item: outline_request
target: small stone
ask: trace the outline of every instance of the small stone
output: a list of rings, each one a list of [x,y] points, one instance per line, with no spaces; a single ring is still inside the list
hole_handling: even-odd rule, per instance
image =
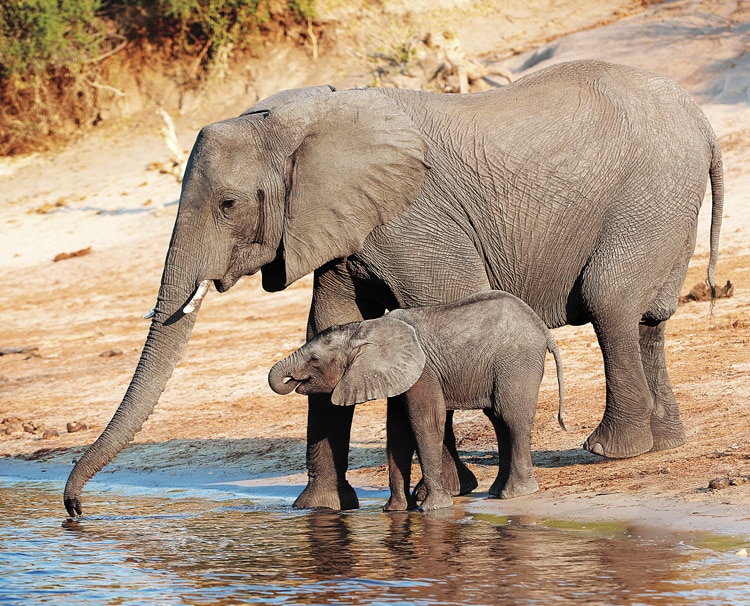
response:
[[[42,439],[45,440],[54,438],[59,437],[59,433],[57,430],[53,429],[46,429],[42,435]]]
[[[73,433],[81,431],[88,429],[87,423],[76,421],[71,421],[73,422],[68,422],[66,426],[68,433]]]
[[[748,552],[746,548],[742,548],[735,553],[735,555],[742,557],[746,557],[748,556]]]
[[[24,421],[18,417],[6,417],[0,423],[0,427],[3,427],[2,432],[6,435],[10,435],[14,433],[23,431],[24,425]]]
[[[720,478],[715,478],[710,481],[707,487],[712,490],[718,490],[726,488],[730,485],[730,479],[727,477],[718,477]]]

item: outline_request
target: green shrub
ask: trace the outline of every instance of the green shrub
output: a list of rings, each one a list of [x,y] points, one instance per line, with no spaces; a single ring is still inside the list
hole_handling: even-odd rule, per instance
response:
[[[99,63],[128,44],[131,49],[148,48],[149,57],[173,60],[188,59],[197,69],[191,69],[199,78],[203,69],[222,56],[221,49],[229,47],[245,49],[262,36],[262,26],[270,21],[281,22],[285,28],[294,22],[301,24],[314,16],[316,0],[2,0],[0,7],[0,156],[48,147],[53,137],[63,138],[96,120],[98,115],[98,88],[108,88],[98,80],[105,69],[99,69]]]
[[[131,39],[143,34],[135,27],[134,10],[138,12],[139,19],[159,42],[159,37],[171,38],[176,31],[178,44],[187,54],[204,48],[216,51],[227,43],[238,44],[246,35],[271,18],[274,2],[270,0],[5,0],[0,7],[0,79],[41,73],[57,67],[69,67],[96,60],[108,29],[122,32]],[[301,20],[314,16],[315,0],[291,0],[281,7]]]
[[[5,79],[15,76],[35,75],[45,72],[52,67],[65,67],[86,61],[96,54],[97,45],[102,35],[96,31],[96,14],[101,6],[101,0],[5,0],[0,7],[0,78]]]
[[[269,0],[157,0],[157,10],[164,18],[174,20],[179,32],[177,40],[183,51],[189,52],[197,45],[209,58],[225,45],[239,43],[248,33],[253,33],[259,24],[269,21]]]

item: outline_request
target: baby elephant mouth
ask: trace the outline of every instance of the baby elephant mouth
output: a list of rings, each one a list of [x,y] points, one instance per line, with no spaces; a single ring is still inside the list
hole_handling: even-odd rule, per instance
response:
[[[291,391],[293,390],[300,394],[305,395],[309,393],[310,386],[309,377],[305,377],[299,379],[292,376],[289,376],[284,379],[285,384]]]
[[[296,390],[299,393],[309,393],[306,389],[306,385],[310,378],[309,375],[294,375],[286,369],[279,365],[275,365],[269,373],[268,381],[271,388],[277,393],[281,395],[286,395],[291,393]]]

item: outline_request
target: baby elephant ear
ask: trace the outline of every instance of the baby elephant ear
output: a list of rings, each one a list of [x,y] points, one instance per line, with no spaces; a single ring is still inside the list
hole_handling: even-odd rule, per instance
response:
[[[347,370],[332,393],[332,402],[337,405],[352,405],[372,400],[400,395],[414,385],[421,375],[425,364],[425,354],[420,346],[414,329],[403,321],[387,317],[362,322],[358,330],[352,338],[354,347],[350,356]]]

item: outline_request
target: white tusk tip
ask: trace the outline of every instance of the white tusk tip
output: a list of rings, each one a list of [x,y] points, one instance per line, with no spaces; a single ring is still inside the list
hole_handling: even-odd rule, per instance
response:
[[[147,319],[146,320],[150,319],[154,317],[156,312],[155,308],[153,308],[151,309],[143,315],[143,319]]]
[[[199,285],[195,293],[189,302],[183,309],[183,314],[190,314],[198,308],[209,289],[210,285],[210,280],[204,280]]]

